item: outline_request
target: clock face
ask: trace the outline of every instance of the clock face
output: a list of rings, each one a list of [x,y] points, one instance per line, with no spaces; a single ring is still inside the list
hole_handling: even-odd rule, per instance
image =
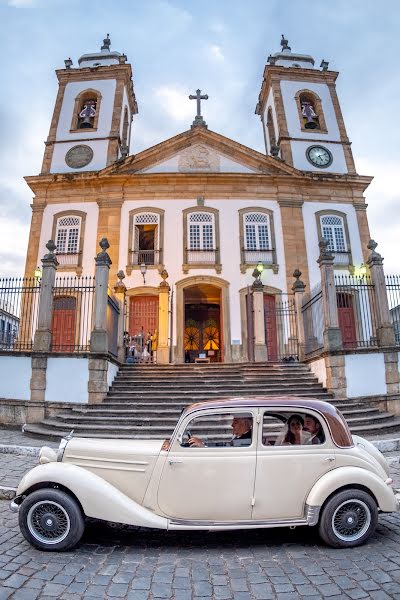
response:
[[[324,168],[330,166],[332,162],[333,158],[331,152],[327,149],[321,146],[314,145],[309,147],[306,152],[307,159],[315,166],[319,168]]]

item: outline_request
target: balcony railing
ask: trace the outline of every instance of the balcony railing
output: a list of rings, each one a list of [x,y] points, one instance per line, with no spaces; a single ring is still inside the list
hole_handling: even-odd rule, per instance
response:
[[[81,252],[58,252],[56,251],[57,260],[58,260],[60,266],[76,266],[80,264],[80,262]]]
[[[243,257],[243,262],[246,264],[256,264],[260,262],[266,265],[274,263],[274,253],[273,249],[263,250],[254,250],[242,249]]]
[[[340,251],[342,252],[334,251],[332,253],[334,257],[334,265],[337,266],[346,266],[350,265],[351,261],[351,256],[350,252],[346,251]]]
[[[216,264],[219,259],[219,253],[218,249],[186,249],[186,263],[189,264],[201,263],[202,264]]]
[[[131,265],[139,265],[143,264],[150,265],[155,265],[160,264],[160,258],[161,250],[141,250],[137,251],[131,251]]]

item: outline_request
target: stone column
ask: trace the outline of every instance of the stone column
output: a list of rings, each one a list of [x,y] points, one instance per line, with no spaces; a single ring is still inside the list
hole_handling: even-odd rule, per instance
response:
[[[168,276],[168,272],[164,269],[160,274],[163,280],[159,286],[159,317],[158,321],[159,327],[157,341],[156,359],[158,364],[169,364],[169,341],[168,337],[169,329],[169,293],[170,287],[166,280]]]
[[[115,296],[119,304],[120,313],[118,323],[118,359],[120,363],[124,363],[126,359],[125,336],[125,301],[126,287],[123,281],[125,275],[122,270],[117,273],[118,278],[118,282],[114,287]]]
[[[321,283],[324,323],[323,340],[324,338],[324,350],[329,352],[342,349],[342,338],[341,331],[339,327],[336,292],[334,276],[334,257],[328,249],[329,241],[323,238],[319,243],[320,255],[317,262],[319,263],[321,276]]]
[[[56,247],[53,240],[49,240],[45,247],[50,251],[42,258],[42,276],[40,286],[38,321],[37,329],[34,336],[33,350],[45,352],[50,351],[51,345],[51,328],[53,309],[53,291],[58,263],[56,256],[54,253]]]
[[[254,329],[254,358],[255,362],[264,362],[268,359],[265,333],[265,323],[264,300],[264,292],[263,285],[260,278],[256,278],[252,285],[253,307]]]
[[[371,276],[371,281],[374,286],[375,306],[378,343],[381,346],[395,346],[395,334],[391,319],[385,281],[385,276],[383,266],[383,259],[381,255],[375,251],[377,244],[374,240],[370,240],[368,244],[368,249],[372,251],[368,258],[367,263],[369,267]]]
[[[96,264],[95,277],[95,289],[93,327],[90,340],[90,352],[108,353],[107,313],[108,291],[109,269],[112,262],[106,250],[110,247],[107,238],[102,238],[99,244],[102,250],[98,254],[95,259]]]
[[[305,284],[300,280],[301,273],[297,268],[293,273],[293,277],[295,277],[295,281],[292,287],[292,290],[294,294],[294,298],[296,315],[297,327],[298,349],[298,355],[299,361],[303,361],[305,356],[305,335],[303,317],[302,308],[305,288]]]

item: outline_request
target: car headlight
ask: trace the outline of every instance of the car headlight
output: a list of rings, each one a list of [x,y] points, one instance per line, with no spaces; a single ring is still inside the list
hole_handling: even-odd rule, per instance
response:
[[[52,462],[56,462],[57,460],[57,455],[55,451],[51,448],[45,446],[41,448],[39,455],[39,464],[46,464]]]

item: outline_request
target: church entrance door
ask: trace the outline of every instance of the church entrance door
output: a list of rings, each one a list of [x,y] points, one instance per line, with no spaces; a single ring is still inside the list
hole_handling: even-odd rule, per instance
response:
[[[223,361],[221,294],[220,288],[209,284],[204,283],[185,288],[184,293],[184,334],[183,338],[185,362],[219,362]]]
[[[54,299],[52,322],[52,347],[53,351],[58,352],[66,351],[73,352],[75,345],[75,334],[76,312],[76,298],[68,296],[70,297],[59,297]]]
[[[148,332],[154,333],[158,328],[158,296],[150,295],[144,295],[142,296],[133,296],[130,298],[129,313],[129,335],[132,337],[142,336],[147,337]]]
[[[337,293],[337,301],[339,325],[342,335],[343,348],[351,348],[356,346],[356,340],[357,340],[353,301],[353,295],[346,293]]]

